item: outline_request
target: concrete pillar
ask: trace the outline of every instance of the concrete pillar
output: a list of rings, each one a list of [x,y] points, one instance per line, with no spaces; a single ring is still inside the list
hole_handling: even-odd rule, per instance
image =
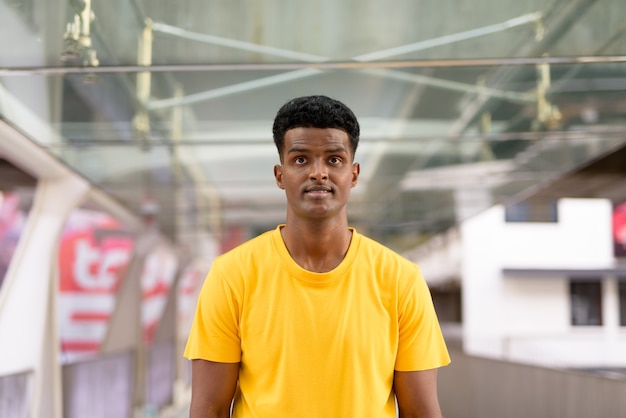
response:
[[[36,191],[34,204],[5,280],[0,299],[0,375],[29,370],[33,372],[30,416],[36,418],[62,418],[61,388],[61,370],[59,362],[59,337],[56,306],[56,260],[60,234],[68,214],[87,193],[89,186],[83,179],[73,176],[40,181]]]
[[[606,360],[609,365],[615,364],[621,366],[619,362],[621,355],[619,342],[620,338],[619,309],[619,295],[617,278],[614,276],[609,276],[603,280],[602,287],[602,311],[604,335],[607,349]]]

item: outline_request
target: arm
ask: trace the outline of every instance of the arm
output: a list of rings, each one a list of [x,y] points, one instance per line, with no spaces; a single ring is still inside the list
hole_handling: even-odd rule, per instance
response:
[[[226,418],[230,417],[230,409],[232,400],[236,390],[239,371],[239,363],[221,363],[198,359],[192,360],[192,394],[189,418]]]
[[[440,418],[442,417],[437,394],[437,369],[429,369],[431,370],[401,372],[402,371],[395,371],[394,378],[394,390],[397,399],[400,418]]]

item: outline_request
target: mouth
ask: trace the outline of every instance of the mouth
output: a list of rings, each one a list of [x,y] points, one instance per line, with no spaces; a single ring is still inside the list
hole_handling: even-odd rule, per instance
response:
[[[332,189],[328,187],[322,186],[314,186],[307,188],[304,193],[314,196],[324,196],[328,194],[332,193]]]

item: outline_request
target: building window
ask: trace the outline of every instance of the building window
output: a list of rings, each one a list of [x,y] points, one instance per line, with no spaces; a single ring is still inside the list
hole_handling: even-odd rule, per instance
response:
[[[571,322],[575,326],[602,326],[602,284],[599,278],[594,280],[574,280],[570,281]]]
[[[510,204],[505,206],[505,221],[509,223],[520,222],[552,222],[550,223],[558,222],[558,210],[557,201],[553,199],[533,198],[518,203]]]
[[[626,327],[626,277],[621,277],[617,283],[617,287],[619,294],[619,324],[624,327]]]

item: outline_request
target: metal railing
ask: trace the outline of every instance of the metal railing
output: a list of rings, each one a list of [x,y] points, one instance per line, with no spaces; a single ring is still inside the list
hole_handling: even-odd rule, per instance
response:
[[[626,409],[626,380],[593,373],[533,366],[467,355],[457,348],[450,348],[452,363],[439,371],[439,396],[443,414],[447,418],[482,418],[487,417],[510,418],[524,417],[543,418],[565,417],[572,418],[609,418],[623,416]]]

